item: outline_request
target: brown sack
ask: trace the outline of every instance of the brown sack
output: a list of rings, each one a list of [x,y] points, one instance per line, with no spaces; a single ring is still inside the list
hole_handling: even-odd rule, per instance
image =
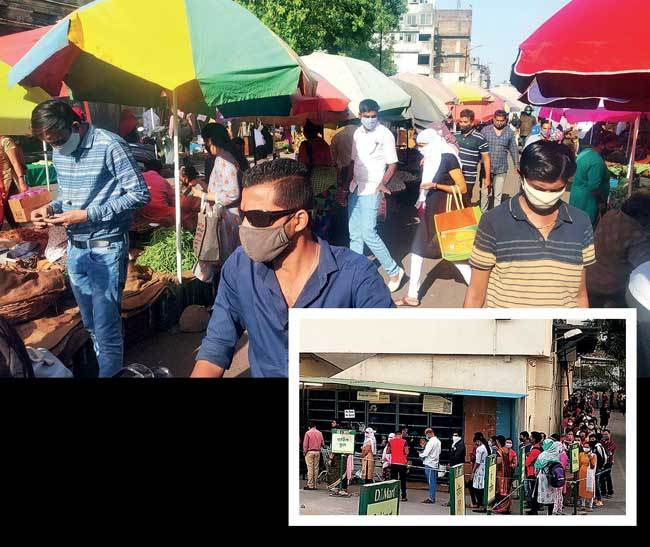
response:
[[[60,294],[65,291],[65,281],[62,272],[56,269],[45,271],[36,271],[6,268],[0,268],[0,315],[4,316],[11,323],[15,324],[31,320],[39,316],[58,300]]]

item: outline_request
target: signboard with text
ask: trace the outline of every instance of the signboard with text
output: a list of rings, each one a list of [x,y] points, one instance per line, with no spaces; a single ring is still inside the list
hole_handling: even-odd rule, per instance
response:
[[[332,453],[341,454],[353,454],[354,450],[355,430],[350,430],[332,429]]]
[[[496,460],[496,455],[491,455],[487,457],[485,472],[485,507],[487,508],[496,498]]]
[[[344,418],[347,419],[354,419],[355,417],[355,410],[353,409],[345,409],[344,412]]]
[[[449,488],[450,496],[450,501],[449,506],[451,515],[465,515],[465,492],[464,469],[464,464],[461,463],[450,468]]]
[[[443,414],[452,415],[452,401],[437,395],[424,395],[423,400],[422,412],[427,413]]]
[[[391,480],[372,484],[364,485],[360,486],[359,511],[359,515],[399,515],[400,487],[400,481],[396,480]]]
[[[573,443],[570,448],[570,462],[569,469],[571,473],[576,473],[579,469],[579,453],[580,449],[579,447],[579,443]]]
[[[373,403],[386,404],[390,404],[390,395],[387,393],[381,393],[374,391],[357,391],[357,401],[365,401]]]

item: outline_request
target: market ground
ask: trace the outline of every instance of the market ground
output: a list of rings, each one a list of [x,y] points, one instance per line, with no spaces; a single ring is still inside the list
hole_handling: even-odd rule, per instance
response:
[[[202,334],[184,334],[175,329],[169,332],[162,333],[126,349],[125,362],[130,363],[137,362],[168,367],[175,377],[187,377],[191,373],[195,356],[201,341]],[[425,259],[422,273],[423,279],[420,292],[422,308],[458,308],[462,306],[467,286],[457,269],[450,263],[441,259],[435,260]],[[410,266],[410,246],[416,226],[414,222],[415,208],[398,204],[392,211],[389,221],[380,226],[380,231],[394,259],[403,266],[408,276]],[[248,371],[247,344],[245,339],[240,342],[240,346],[230,370],[225,374],[229,377],[246,376]],[[513,168],[507,176],[503,194],[514,195],[519,189],[519,177]],[[406,275],[401,289],[395,293],[396,297],[406,296],[408,283]],[[478,202],[478,188],[474,187],[474,201]],[[398,203],[402,201],[397,195],[393,201]],[[379,272],[386,278],[383,268],[379,268]]]
[[[612,412],[610,426],[617,446],[616,459],[613,470],[614,497],[609,500],[604,500],[605,504],[602,508],[595,508],[593,513],[582,515],[578,514],[574,518],[593,518],[599,515],[625,515],[625,416],[618,412]],[[329,495],[324,484],[320,484],[318,491],[305,491],[301,489],[307,482],[300,480],[300,515],[353,515],[358,514],[359,497],[359,485],[352,486],[348,489],[353,495],[348,498],[334,497]],[[449,515],[449,508],[442,505],[448,502],[449,496],[447,492],[438,492],[435,504],[423,504],[422,502],[427,496],[427,485],[422,482],[408,483],[407,490],[408,502],[400,504],[400,515]],[[470,498],[466,494],[466,515],[477,515],[469,508]],[[514,500],[512,506],[513,514],[518,514],[518,501]],[[565,507],[565,517],[572,514],[572,507]],[[497,518],[505,518],[505,515],[493,515]]]

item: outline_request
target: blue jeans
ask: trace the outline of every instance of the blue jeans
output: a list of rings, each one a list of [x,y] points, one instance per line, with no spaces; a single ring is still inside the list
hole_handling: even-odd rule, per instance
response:
[[[436,498],[437,478],[438,470],[425,466],[425,473],[429,486],[429,499],[434,502]]]
[[[350,239],[350,250],[363,255],[365,243],[384,268],[388,276],[395,276],[399,271],[399,267],[393,259],[384,243],[379,236],[376,229],[378,212],[381,199],[381,193],[370,195],[359,196],[356,190],[348,196],[348,216]]]
[[[84,326],[89,331],[98,361],[100,377],[111,377],[123,367],[123,344],[121,310],[121,300],[126,278],[128,262],[128,242],[126,234],[123,241],[115,242],[104,248],[81,249],[68,244],[67,270],[74,295],[80,310]]]

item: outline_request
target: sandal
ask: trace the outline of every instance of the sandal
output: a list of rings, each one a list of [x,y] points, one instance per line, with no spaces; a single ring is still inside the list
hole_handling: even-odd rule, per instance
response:
[[[417,307],[420,305],[420,301],[418,299],[414,299],[407,297],[400,297],[402,298],[392,300],[396,306],[401,307]]]

